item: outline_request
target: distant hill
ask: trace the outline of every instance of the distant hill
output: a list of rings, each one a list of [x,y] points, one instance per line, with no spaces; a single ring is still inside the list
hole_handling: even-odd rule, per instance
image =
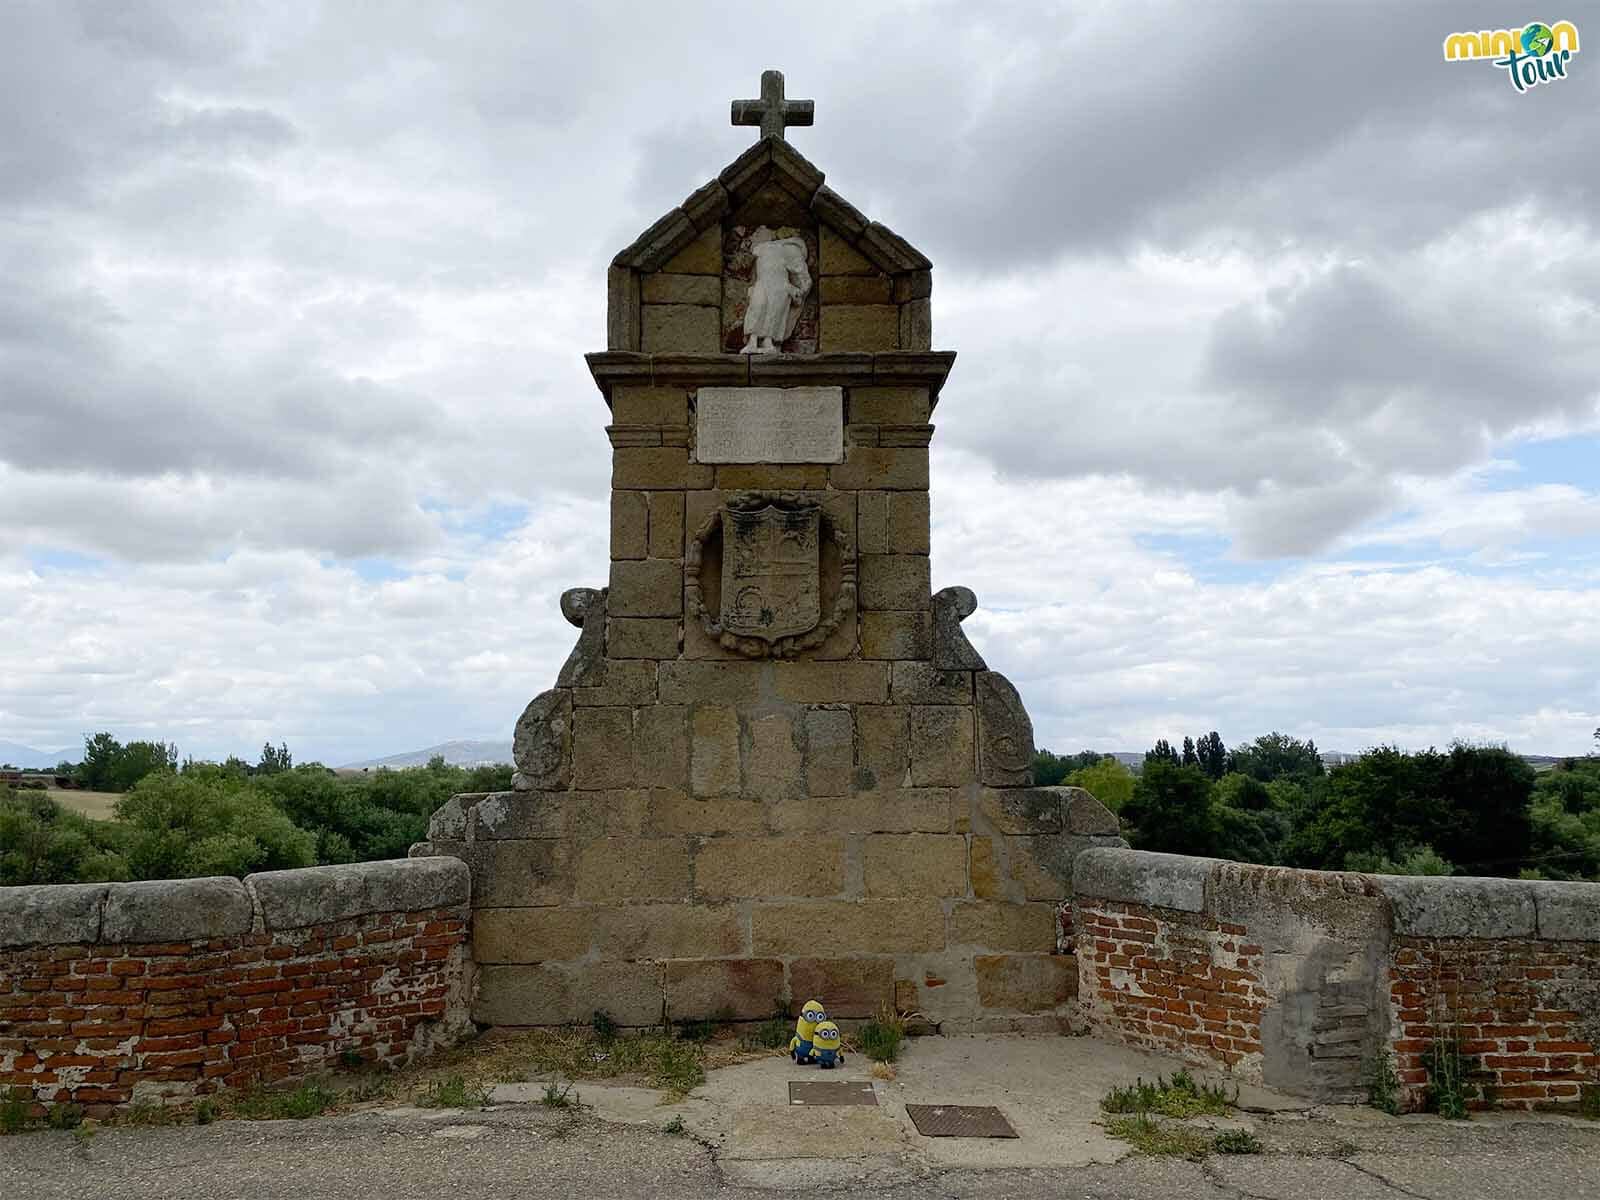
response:
[[[57,751],[42,751],[22,744],[0,741],[0,763],[8,763],[18,768],[35,769],[55,766],[62,761],[76,762],[81,758],[82,746]]]
[[[478,741],[462,740],[449,742],[423,749],[345,765],[340,770],[359,770],[385,768],[397,769],[425,766],[434,756],[442,756],[448,765],[471,767],[485,765],[509,764],[513,761],[510,741]]]

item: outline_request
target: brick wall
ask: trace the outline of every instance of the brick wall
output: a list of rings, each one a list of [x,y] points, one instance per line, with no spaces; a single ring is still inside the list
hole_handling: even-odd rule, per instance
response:
[[[175,1100],[313,1075],[354,1053],[366,1062],[399,1063],[464,1029],[468,883],[464,865],[451,859],[416,860],[251,876],[142,884],[0,889],[0,1087],[28,1088],[40,1104],[74,1101],[96,1115],[137,1100]]]
[[[1393,1046],[1399,1076],[1410,1106],[1422,1105],[1428,1077],[1423,1063],[1428,1048],[1439,1038],[1456,1039],[1471,1068],[1470,1083],[1489,1090],[1477,1104],[1518,1108],[1577,1101],[1583,1086],[1595,1084],[1600,1063],[1596,1050],[1596,996],[1600,989],[1600,942],[1401,937],[1394,944],[1390,991],[1396,1026]]]
[[[1249,942],[1247,927],[1191,913],[1106,901],[1082,903],[1078,913],[1077,951],[1080,964],[1080,995],[1089,995],[1128,1044],[1186,1056],[1196,1052],[1230,1067],[1261,1053],[1261,1016],[1267,999],[1262,980],[1262,946]]]
[[[1073,913],[1082,1002],[1094,1027],[1104,1035],[1296,1094],[1342,1101],[1366,1099],[1365,1071],[1385,1054],[1397,1067],[1403,1105],[1414,1110],[1427,1103],[1427,1055],[1441,1039],[1460,1043],[1481,1108],[1574,1104],[1600,1077],[1600,886],[1487,879],[1426,879],[1299,871],[1128,851],[1093,850],[1075,864]]]

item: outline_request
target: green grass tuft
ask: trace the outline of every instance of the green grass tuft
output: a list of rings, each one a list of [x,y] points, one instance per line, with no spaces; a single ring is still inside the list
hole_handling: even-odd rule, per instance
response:
[[[440,1108],[481,1108],[489,1104],[490,1090],[482,1085],[468,1083],[464,1076],[457,1074],[431,1084],[419,1101],[422,1106]]]
[[[1225,1087],[1200,1084],[1186,1070],[1179,1070],[1169,1079],[1159,1076],[1154,1083],[1146,1083],[1141,1077],[1132,1085],[1114,1088],[1103,1097],[1100,1105],[1103,1111],[1113,1114],[1151,1114],[1180,1119],[1203,1115],[1224,1115],[1237,1099],[1237,1089],[1230,1098]]]
[[[1367,1088],[1369,1106],[1392,1115],[1398,1115],[1400,1108],[1400,1085],[1392,1057],[1385,1051],[1366,1061],[1364,1075]]]
[[[1255,1135],[1248,1130],[1236,1129],[1219,1132],[1213,1140],[1212,1146],[1218,1153],[1229,1154],[1259,1154],[1263,1152],[1263,1145]]]
[[[1591,1120],[1600,1120],[1600,1084],[1583,1084],[1580,1090],[1579,1112],[1582,1117]]]
[[[906,1035],[906,1021],[886,1005],[878,1014],[859,1029],[855,1040],[866,1057],[873,1061],[893,1063],[897,1058]]]
[[[83,1124],[85,1114],[82,1106],[72,1103],[58,1101],[51,1106],[47,1113],[47,1123],[50,1128],[57,1130],[69,1130],[77,1128]]]
[[[10,1135],[19,1133],[26,1129],[32,1121],[32,1095],[29,1090],[15,1086],[0,1093],[0,1135]]]
[[[305,1119],[320,1115],[338,1103],[339,1097],[316,1081],[309,1081],[292,1090],[256,1091],[241,1096],[235,1104],[235,1112],[241,1117],[260,1120]]]
[[[1212,1147],[1212,1139],[1203,1132],[1191,1128],[1154,1121],[1146,1111],[1134,1115],[1118,1117],[1106,1123],[1105,1128],[1110,1135],[1129,1142],[1139,1153],[1152,1156],[1180,1157],[1196,1161],[1203,1159]]]
[[[565,1087],[561,1087],[555,1078],[546,1084],[541,1103],[548,1108],[563,1109],[571,1107],[577,1102],[577,1098],[570,1095],[572,1091],[572,1083],[568,1082]]]

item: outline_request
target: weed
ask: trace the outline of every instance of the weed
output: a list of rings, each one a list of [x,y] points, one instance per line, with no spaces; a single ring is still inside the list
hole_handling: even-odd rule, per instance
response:
[[[490,1090],[480,1084],[469,1084],[463,1075],[456,1074],[430,1084],[419,1102],[422,1106],[440,1108],[481,1108],[489,1104]]]
[[[1212,1148],[1221,1154],[1259,1154],[1263,1152],[1263,1146],[1259,1139],[1248,1130],[1232,1129],[1217,1134],[1212,1141]]]
[[[1118,1117],[1106,1123],[1107,1134],[1129,1142],[1140,1153],[1153,1156],[1173,1156],[1197,1161],[1203,1158],[1212,1147],[1212,1140],[1203,1132],[1183,1126],[1154,1121],[1146,1111],[1134,1115]]]
[[[545,1088],[541,1102],[546,1108],[565,1109],[570,1107],[577,1101],[569,1096],[573,1085],[569,1081],[565,1087],[561,1087],[553,1077]]]
[[[906,1021],[890,1007],[884,1006],[875,1018],[863,1025],[858,1031],[856,1040],[865,1056],[877,1062],[891,1063],[896,1060],[906,1033]]]
[[[1380,1052],[1364,1063],[1363,1075],[1367,1090],[1369,1106],[1392,1115],[1398,1115],[1400,1111],[1400,1084],[1392,1056],[1386,1052]]]
[[[1224,1087],[1199,1083],[1185,1070],[1179,1070],[1169,1079],[1159,1076],[1154,1083],[1147,1083],[1141,1078],[1133,1085],[1113,1088],[1101,1101],[1101,1110],[1113,1114],[1152,1114],[1181,1119],[1201,1115],[1224,1115],[1239,1095],[1236,1088],[1231,1098]]]
[[[887,1081],[891,1081],[898,1077],[895,1067],[891,1064],[886,1062],[874,1062],[870,1070],[870,1074],[873,1078]]]
[[[593,1013],[591,1020],[591,1026],[596,1039],[603,1044],[613,1041],[618,1035],[619,1030],[616,1021],[604,1010],[597,1009]]]
[[[360,1052],[352,1048],[347,1048],[342,1051],[339,1057],[341,1065],[348,1069],[358,1069],[363,1065],[364,1060]]]
[[[667,1134],[677,1136],[683,1136],[687,1132],[681,1115],[674,1117],[662,1130]]]
[[[248,1119],[270,1120],[289,1119],[305,1119],[317,1116],[338,1103],[339,1097],[316,1081],[309,1081],[292,1090],[250,1092],[240,1098],[235,1107],[239,1115]]]
[[[1423,1064],[1428,1076],[1426,1096],[1427,1107],[1445,1119],[1462,1120],[1469,1119],[1468,1104],[1476,1095],[1476,1089],[1468,1078],[1475,1066],[1474,1060],[1462,1053],[1459,1036],[1453,1032],[1435,1039],[1423,1053]]]
[[[197,1125],[207,1125],[214,1122],[221,1115],[219,1106],[215,1100],[207,1097],[197,1101],[193,1109],[194,1120]]]
[[[704,1082],[705,1076],[699,1044],[667,1040],[657,1048],[651,1076],[652,1083],[670,1093],[680,1095],[685,1094]]]
[[[84,1111],[82,1106],[72,1103],[58,1101],[51,1106],[46,1117],[49,1127],[56,1130],[70,1130],[80,1127],[84,1120]]]
[[[148,1100],[141,1100],[135,1102],[123,1111],[119,1119],[120,1123],[135,1127],[162,1127],[176,1124],[181,1118],[179,1111]]]
[[[20,1087],[14,1087],[0,1093],[0,1136],[21,1133],[31,1122],[33,1105],[31,1092]]]
[[[87,1151],[96,1133],[97,1125],[93,1120],[86,1120],[71,1130],[75,1146],[81,1151]]]
[[[677,1035],[680,1039],[700,1044],[710,1041],[717,1031],[718,1025],[714,1020],[708,1019],[690,1021],[682,1021],[677,1024]]]
[[[1579,1112],[1582,1117],[1591,1120],[1600,1120],[1600,1084],[1583,1084],[1580,1090]]]
[[[759,1024],[752,1032],[745,1034],[742,1040],[747,1047],[762,1049],[783,1049],[787,1047],[794,1031],[794,1024],[782,1006],[778,1005],[771,1016]]]

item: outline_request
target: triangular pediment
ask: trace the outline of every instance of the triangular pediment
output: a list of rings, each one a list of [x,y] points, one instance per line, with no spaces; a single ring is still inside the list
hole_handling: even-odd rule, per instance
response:
[[[706,231],[765,188],[776,186],[789,194],[819,222],[848,243],[876,269],[891,277],[912,271],[930,269],[933,264],[910,243],[880,223],[872,221],[824,183],[825,174],[783,139],[765,136],[740,155],[721,172],[654,223],[613,259],[613,265],[644,273],[657,272]]]
[[[808,263],[819,285],[805,302],[786,350],[810,354],[820,349],[929,350],[930,344],[931,262],[888,227],[871,220],[825,184],[823,172],[780,137],[761,138],[703,186],[655,222],[613,260],[608,279],[608,350],[725,353],[738,349],[740,340],[734,325],[741,313],[749,258],[740,239],[763,226],[806,242]],[[819,302],[855,307],[836,314],[834,345],[826,345]]]

